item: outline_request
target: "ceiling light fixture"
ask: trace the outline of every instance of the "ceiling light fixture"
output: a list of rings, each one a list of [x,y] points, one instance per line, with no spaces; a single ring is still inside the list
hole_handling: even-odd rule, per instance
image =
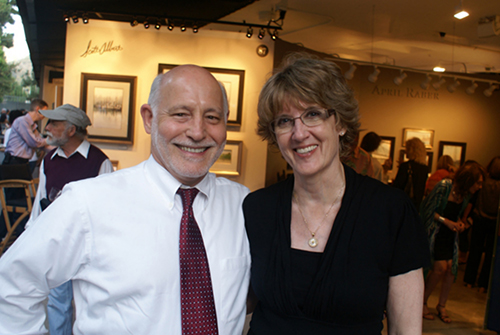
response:
[[[171,31],[174,29],[174,25],[169,21],[168,22],[167,28],[170,32]]]
[[[349,70],[344,73],[344,78],[348,80],[352,80],[354,76],[354,73],[357,68],[352,62],[350,62],[350,66]]]
[[[75,24],[79,22],[79,20],[77,16],[75,15],[73,15],[72,19]]]
[[[445,68],[440,65],[438,65],[432,69],[434,70],[432,71],[437,72],[445,72],[446,70]]]
[[[63,17],[64,22],[68,23],[70,21],[70,17],[69,16],[65,14]]]
[[[197,25],[194,25],[193,28],[193,33],[198,33],[199,30]]]
[[[471,86],[470,86],[466,89],[466,93],[471,95],[475,93],[475,91],[478,86],[478,84],[473,81],[472,82]]]
[[[395,84],[399,86],[399,84],[400,86],[406,77],[407,79],[407,74],[401,70],[400,71],[400,75],[394,78],[394,80],[393,80]]]
[[[490,84],[490,87],[483,92],[483,94],[487,97],[491,97],[491,96],[496,89],[498,89],[498,86],[496,85]]]
[[[372,73],[368,76],[368,80],[373,83],[374,83],[378,80],[378,76],[380,72],[380,71],[375,65],[374,67],[374,72]]]
[[[140,23],[136,20],[138,19],[135,19],[131,21],[130,24],[133,28],[134,27],[138,25]]]
[[[155,29],[160,30],[161,26],[161,24],[158,20],[155,25]]]
[[[278,31],[276,29],[272,32],[270,32],[270,36],[272,40],[276,40],[278,35]]]
[[[259,39],[263,39],[265,35],[265,31],[262,27],[259,31],[258,37]]]
[[[462,0],[461,0],[459,5],[455,7],[455,12],[454,17],[460,20],[464,18],[469,16],[469,13],[463,9]]]
[[[431,80],[432,82],[432,77],[430,75],[426,75],[426,78],[420,85],[422,89],[427,90],[429,87]]]
[[[88,17],[85,13],[82,18],[82,22],[85,24],[88,24],[89,22],[89,21]]]
[[[455,92],[456,88],[460,85],[460,83],[455,77],[453,83],[447,86],[447,90],[451,93]]]
[[[186,27],[183,23],[180,28],[180,29],[182,32],[186,31]]]
[[[250,26],[249,28],[248,26],[246,36],[247,38],[251,38],[253,34],[253,30]]]
[[[435,90],[439,90],[439,89],[442,85],[446,83],[446,80],[445,79],[440,77],[441,79],[437,82],[433,84],[432,85]]]
[[[145,29],[149,29],[150,26],[148,21],[145,21],[144,24],[143,23]]]

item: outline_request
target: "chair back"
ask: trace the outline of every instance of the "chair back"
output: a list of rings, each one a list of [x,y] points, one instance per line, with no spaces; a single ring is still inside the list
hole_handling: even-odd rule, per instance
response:
[[[2,209],[2,213],[6,228],[6,234],[0,243],[0,256],[3,254],[4,250],[12,244],[17,237],[15,233],[17,227],[29,217],[32,209],[32,203],[31,192],[33,185],[33,181],[17,179],[12,179],[8,180],[0,180],[0,201]],[[10,201],[6,198],[6,189],[18,189],[22,191],[24,190],[24,198]],[[20,214],[16,219],[16,214]]]

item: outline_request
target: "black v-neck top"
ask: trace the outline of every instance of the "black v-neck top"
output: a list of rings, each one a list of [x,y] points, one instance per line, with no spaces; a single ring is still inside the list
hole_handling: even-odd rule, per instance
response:
[[[387,296],[389,277],[408,272],[428,265],[430,257],[427,239],[415,208],[404,192],[385,185],[371,178],[359,175],[344,164],[346,179],[346,190],[325,249],[319,256],[318,264],[311,267],[309,275],[297,274],[300,270],[293,266],[297,259],[291,244],[290,230],[293,177],[282,182],[249,194],[245,200],[243,206],[252,259],[251,284],[259,302],[253,314],[249,334],[288,334],[380,334]]]

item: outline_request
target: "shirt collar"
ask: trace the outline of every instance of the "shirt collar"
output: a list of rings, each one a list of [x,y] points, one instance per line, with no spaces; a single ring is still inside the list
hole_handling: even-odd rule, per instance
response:
[[[156,161],[152,155],[147,159],[145,167],[148,171],[154,185],[160,188],[162,188],[165,193],[172,208],[175,201],[175,197],[177,190],[181,187],[189,188],[192,186],[186,186],[181,183],[175,178],[162,166]],[[203,207],[207,206],[211,191],[215,185],[216,176],[212,173],[208,173],[195,187],[200,191],[198,197],[201,193],[203,195],[204,203]]]
[[[69,155],[69,157],[65,154],[61,147],[57,147],[56,151],[54,153],[51,157],[52,160],[56,155],[60,156],[64,158],[68,158],[78,152],[81,155],[86,159],[87,159],[90,148],[90,144],[87,140],[83,140],[83,141],[73,153]]]

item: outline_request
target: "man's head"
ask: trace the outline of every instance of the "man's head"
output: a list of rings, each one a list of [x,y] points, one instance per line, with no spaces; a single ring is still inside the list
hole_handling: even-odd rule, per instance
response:
[[[34,99],[31,101],[30,110],[30,114],[34,122],[39,121],[43,119],[45,117],[39,112],[42,110],[46,110],[48,107],[48,105],[44,100],[40,99]]]
[[[66,104],[61,106],[60,106],[53,110],[40,110],[41,114],[49,119],[45,129],[47,136],[47,143],[50,145],[59,146],[61,147],[67,144],[73,138],[81,142],[87,134],[86,127],[92,124],[86,113],[82,110],[70,104]]]
[[[158,76],[153,83],[148,103],[141,107],[141,112],[146,132],[151,135],[153,158],[177,179],[185,185],[194,186],[207,174],[209,169],[221,154],[226,142],[226,122],[228,114],[227,103],[224,89],[206,69],[193,65],[183,65],[175,68],[164,74]]]

